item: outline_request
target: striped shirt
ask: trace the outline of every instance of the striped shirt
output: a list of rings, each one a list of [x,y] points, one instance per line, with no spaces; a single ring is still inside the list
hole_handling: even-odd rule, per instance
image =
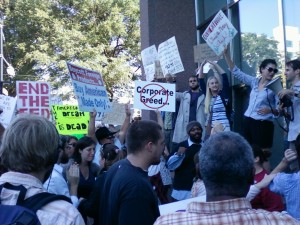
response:
[[[226,115],[226,109],[220,96],[220,95],[215,96],[217,97],[212,97],[211,100],[211,111],[213,112],[212,117],[212,128],[215,120],[221,123],[225,127],[225,131],[230,131],[230,125],[228,119]],[[228,100],[229,99],[225,99],[226,103]]]
[[[211,202],[192,202],[188,204],[186,212],[177,212],[164,215],[159,217],[154,224],[155,225],[223,225],[227,225],[231,224],[236,225],[277,225],[282,224],[289,225],[294,224],[292,225],[300,224],[300,222],[294,219],[286,213],[274,212],[269,212],[265,210],[260,209],[256,210],[251,208],[251,204],[247,199],[243,198],[235,199],[221,201]]]

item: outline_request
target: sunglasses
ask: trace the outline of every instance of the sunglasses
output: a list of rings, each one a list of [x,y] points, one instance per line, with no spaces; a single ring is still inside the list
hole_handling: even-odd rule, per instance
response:
[[[269,70],[267,71],[271,73],[272,72],[274,72],[276,74],[278,71],[279,70],[275,68],[275,69],[270,67],[265,69]]]

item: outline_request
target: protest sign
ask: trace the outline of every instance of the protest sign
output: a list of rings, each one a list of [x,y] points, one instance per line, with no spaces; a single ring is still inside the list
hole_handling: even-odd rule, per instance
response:
[[[62,105],[63,103],[62,98],[57,96],[51,96],[51,106],[54,105]]]
[[[204,32],[202,36],[203,38],[206,42],[212,49],[217,55],[221,55],[224,50],[224,49],[230,42],[237,33],[237,31],[230,22],[221,9],[208,26]]]
[[[2,125],[6,128],[10,123],[14,116],[15,108],[17,99],[13,97],[2,95],[0,95],[0,108],[2,112],[0,115],[0,121]]]
[[[149,46],[151,47],[146,48],[141,52],[142,60],[143,65],[146,76],[146,80],[148,81],[152,81],[154,79],[155,69],[155,60],[157,60],[158,59],[157,50],[155,46],[156,45]]]
[[[179,53],[175,37],[173,37],[161,43],[158,48],[158,56],[164,76],[169,73],[173,75],[180,72],[184,71],[184,69]]]
[[[134,99],[134,108],[140,109],[155,110],[174,112],[175,112],[175,84],[161,83],[153,82],[137,81],[135,82]]]
[[[50,101],[51,97],[50,95],[51,87],[49,83],[45,82],[23,81],[17,81],[16,86],[16,90],[18,98],[17,103],[17,109],[19,113],[24,113],[35,114],[43,116],[48,119],[50,119]]]
[[[187,210],[187,207],[189,203],[194,202],[206,202],[206,196],[201,196],[199,197],[190,198],[188,199],[179,201],[171,203],[165,204],[159,206],[160,215],[163,215],[180,211],[184,211]]]
[[[77,97],[78,102],[78,106],[81,111],[88,112],[92,112],[94,109],[98,112],[107,112],[111,111],[111,104],[108,98],[105,86],[100,73],[96,71],[91,70],[74,65],[70,63],[67,63],[68,68],[74,89],[74,91]]]
[[[56,127],[59,133],[64,135],[83,134],[87,134],[88,130],[89,114],[89,112],[85,112],[79,111],[78,106],[66,105],[53,105],[52,108],[52,112],[54,120],[55,118],[56,123]]]
[[[124,121],[126,116],[125,109],[125,104],[121,104],[117,102],[112,102],[112,112],[110,113],[105,113],[103,117],[102,122],[106,124],[121,125],[122,125]]]
[[[194,62],[196,63],[200,63],[202,62],[206,59],[212,61],[218,61],[220,58],[220,56],[217,56],[215,52],[209,47],[207,43],[202,43],[204,44],[201,44],[194,46]]]

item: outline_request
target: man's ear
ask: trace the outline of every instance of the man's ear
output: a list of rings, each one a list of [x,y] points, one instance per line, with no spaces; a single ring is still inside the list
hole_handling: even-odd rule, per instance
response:
[[[257,163],[261,160],[260,159],[259,156],[258,156],[254,158],[254,162]]]
[[[146,146],[146,148],[148,152],[152,152],[153,143],[152,142],[148,142]]]

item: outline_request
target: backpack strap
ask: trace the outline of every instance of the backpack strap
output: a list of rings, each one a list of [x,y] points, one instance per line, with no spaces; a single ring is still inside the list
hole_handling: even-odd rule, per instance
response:
[[[0,186],[0,196],[1,194],[1,193],[3,189],[3,188],[12,190],[17,191],[19,191],[19,193],[17,201],[17,203],[15,204],[19,205],[25,198],[25,194],[26,196],[27,189],[22,185],[15,186],[9,183],[5,183],[1,185]],[[1,203],[1,197],[0,199],[0,205]]]
[[[71,199],[63,195],[58,195],[46,192],[42,192],[44,193],[39,193],[30,197],[25,200],[20,204],[19,205],[27,208],[30,209],[36,213],[38,210],[47,204],[51,202],[59,200],[63,200],[68,202],[72,204]]]

